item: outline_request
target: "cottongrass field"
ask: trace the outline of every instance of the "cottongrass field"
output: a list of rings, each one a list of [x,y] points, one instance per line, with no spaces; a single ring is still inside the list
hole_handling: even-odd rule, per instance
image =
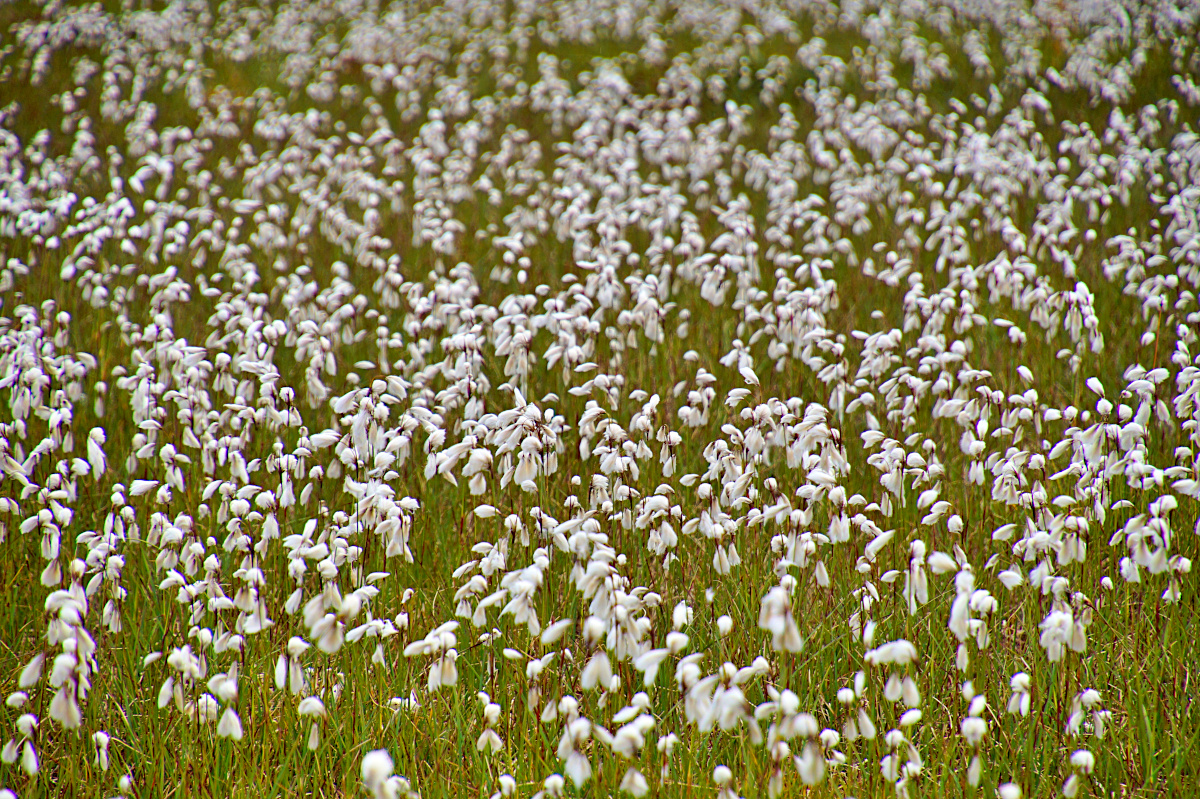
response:
[[[1196,560],[1200,530],[1200,6],[1193,1],[955,0],[614,0],[276,3],[0,2],[0,584],[0,797],[980,797],[1185,797],[1200,793]]]

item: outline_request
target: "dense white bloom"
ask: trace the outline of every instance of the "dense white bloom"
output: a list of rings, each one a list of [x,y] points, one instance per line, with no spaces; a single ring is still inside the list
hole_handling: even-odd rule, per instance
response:
[[[500,799],[541,781],[540,799],[604,774],[599,790],[649,795],[654,757],[665,787],[678,745],[711,747],[764,769],[713,772],[719,799],[760,778],[772,798],[851,762],[836,746],[881,737],[878,768],[900,798],[959,763],[969,786],[984,784],[995,674],[1011,674],[1003,737],[1016,753],[1053,723],[1076,744],[1138,732],[1104,707],[1136,621],[1158,630],[1167,659],[1182,649],[1200,486],[1200,237],[1193,9],[1168,4],[870,4],[870,8],[706,3],[501,4],[460,4],[229,7],[215,16],[189,4],[44,4],[0,16],[0,241],[0,557],[14,564],[7,640],[16,680],[5,701],[17,717],[0,759],[28,775],[73,773],[60,739],[84,740],[94,779],[124,753],[173,754],[182,736],[243,738],[241,712],[293,713],[311,751],[340,723],[406,741],[484,685],[470,762]],[[362,784],[376,798],[410,794],[385,750],[362,756]],[[558,774],[529,773],[522,723],[558,733]],[[1064,715],[1035,713],[1033,686],[1063,672],[1076,694]],[[152,689],[162,724],[130,727],[114,700]],[[1080,748],[1059,780],[1068,797],[1087,787],[1096,759]],[[741,628],[755,596],[771,646]],[[199,766],[241,748],[199,743]],[[836,689],[829,719],[800,711]],[[1042,659],[1023,651],[1033,607]],[[333,771],[316,767],[311,790],[329,793]],[[1056,764],[1038,763],[1024,777],[1039,785]],[[949,724],[959,744],[919,731]],[[155,651],[128,651],[148,631]]]

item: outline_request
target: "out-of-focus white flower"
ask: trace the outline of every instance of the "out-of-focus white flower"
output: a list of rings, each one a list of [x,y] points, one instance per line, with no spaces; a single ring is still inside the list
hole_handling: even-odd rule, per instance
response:
[[[975,747],[979,746],[987,732],[988,727],[987,723],[983,718],[975,716],[968,716],[962,720],[960,727],[963,738],[969,746]]]
[[[217,732],[218,736],[231,738],[232,740],[239,741],[243,738],[243,729],[240,718],[233,707],[227,707],[221,717],[218,723]]]
[[[872,665],[885,665],[890,664],[898,666],[904,666],[917,661],[917,652],[915,646],[907,640],[899,639],[882,645],[868,651],[865,655],[866,662]]]
[[[383,796],[383,787],[392,773],[394,766],[392,758],[386,750],[380,749],[370,751],[364,755],[361,764],[361,777],[365,788],[379,799]]]
[[[92,740],[95,752],[94,764],[100,767],[102,771],[107,771],[110,765],[108,748],[110,741],[110,737],[105,731],[98,731],[92,734]]]
[[[777,651],[800,652],[803,648],[803,640],[791,612],[790,596],[784,588],[776,585],[764,596],[761,604],[759,620],[759,628],[772,633],[772,647]]]

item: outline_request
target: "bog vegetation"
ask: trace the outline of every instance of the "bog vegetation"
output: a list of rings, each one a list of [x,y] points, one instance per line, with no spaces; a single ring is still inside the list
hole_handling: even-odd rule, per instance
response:
[[[1200,498],[1200,7],[1194,1],[684,0],[201,2],[11,0],[0,5],[0,751],[0,796],[843,797],[1185,796],[1200,790],[1196,559]]]

